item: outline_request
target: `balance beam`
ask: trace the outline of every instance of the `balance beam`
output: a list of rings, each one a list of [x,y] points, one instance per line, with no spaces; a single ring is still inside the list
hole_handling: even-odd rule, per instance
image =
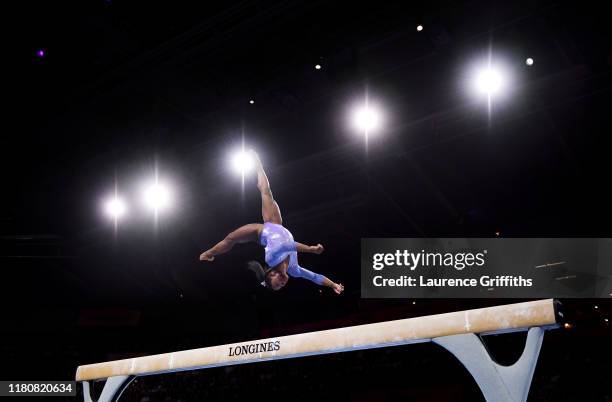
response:
[[[559,314],[556,302],[552,299],[534,301],[376,323],[223,345],[78,366],[75,380],[84,382],[85,401],[90,402],[88,381],[108,379],[110,399],[102,399],[106,395],[103,390],[99,402],[113,401],[134,376],[138,376],[250,363],[263,361],[351,351],[426,342],[433,342],[446,348],[461,361],[475,378],[488,400],[501,401],[525,401],[542,340],[543,330],[557,327]],[[476,334],[486,335],[529,330],[528,339],[523,355],[513,367],[526,365],[527,375],[517,376],[516,370],[504,375],[506,367],[497,365],[491,358]],[[498,373],[496,381],[491,381],[491,370]],[[517,392],[515,382],[522,383]],[[496,397],[501,393],[503,398]]]

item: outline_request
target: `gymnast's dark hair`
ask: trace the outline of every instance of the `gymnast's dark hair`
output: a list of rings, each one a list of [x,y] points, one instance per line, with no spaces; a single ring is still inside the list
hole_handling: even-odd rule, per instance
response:
[[[271,270],[269,267],[265,268],[258,262],[252,260],[247,263],[247,269],[253,272],[258,282],[263,286],[270,290],[272,289],[270,285],[269,278],[270,278],[268,274]]]

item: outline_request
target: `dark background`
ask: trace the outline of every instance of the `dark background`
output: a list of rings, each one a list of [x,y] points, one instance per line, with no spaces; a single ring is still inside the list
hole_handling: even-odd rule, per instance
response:
[[[0,199],[0,334],[1,378],[5,380],[70,380],[77,365],[105,360],[497,304],[500,300],[364,300],[359,295],[359,246],[361,237],[610,237],[610,31],[606,11],[594,2],[334,2],[315,1],[208,3],[200,8],[174,2],[77,1],[3,3],[3,125],[0,137],[0,171],[4,190]],[[140,379],[125,399],[137,401],[266,398],[362,400],[479,400],[478,388],[452,356],[427,344],[385,351],[371,351]],[[299,242],[325,244],[326,253],[301,257],[302,264],[347,286],[342,297],[297,279],[275,295],[260,289],[243,266],[248,259],[263,259],[263,251],[255,245],[242,246],[211,264],[198,263],[198,255],[237,226],[262,219],[253,176],[247,176],[243,193],[240,179],[227,170],[228,152],[243,140],[261,154],[286,224]],[[533,384],[531,400],[611,400],[606,379],[610,358],[609,300],[564,300],[573,327],[548,332]],[[515,73],[509,97],[494,105],[492,115],[465,93],[466,68],[489,50]],[[364,147],[363,139],[347,129],[347,108],[367,92],[386,109],[386,127]],[[175,187],[175,205],[155,223],[137,203],[140,182],[150,177],[155,169]],[[129,216],[116,228],[101,215],[100,202],[116,186],[132,202]],[[492,348],[510,361],[523,338],[491,338]],[[532,68],[523,64],[526,57],[535,58]]]

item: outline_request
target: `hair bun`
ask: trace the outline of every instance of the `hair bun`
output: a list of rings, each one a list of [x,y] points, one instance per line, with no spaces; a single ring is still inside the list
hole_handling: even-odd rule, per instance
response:
[[[259,262],[255,261],[249,261],[247,264],[247,269],[254,273],[255,276],[257,280],[261,285],[265,287],[266,286],[265,277],[265,271],[263,267]]]

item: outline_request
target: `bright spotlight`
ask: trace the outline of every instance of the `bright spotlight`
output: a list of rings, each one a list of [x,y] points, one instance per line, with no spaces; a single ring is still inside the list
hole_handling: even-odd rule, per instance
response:
[[[125,204],[120,198],[114,197],[105,202],[104,208],[107,215],[112,219],[116,220],[122,217],[125,213],[127,209]]]
[[[421,31],[423,30],[423,25],[418,25],[416,29],[416,30],[420,32]]]
[[[527,58],[526,60],[526,64],[527,66],[531,66],[535,63],[534,62],[533,58]]]
[[[233,155],[231,161],[233,169],[238,173],[243,175],[254,167],[255,162],[251,154],[243,150],[240,150]]]
[[[502,76],[501,72],[491,67],[487,67],[479,72],[476,78],[476,87],[479,93],[484,94],[490,96],[497,94],[502,90],[505,84],[503,74]]]
[[[493,106],[496,105],[502,107],[512,95],[516,89],[512,87],[515,82],[514,69],[509,64],[504,61],[504,56],[493,57],[490,49],[488,56],[476,61],[470,66],[466,72],[465,89],[478,103],[486,102],[490,122],[493,115]]]
[[[157,212],[158,211],[167,208],[170,204],[171,199],[171,195],[169,189],[164,185],[158,182],[154,182],[146,187],[143,195],[145,204],[151,209]]]
[[[353,110],[351,118],[354,126],[357,131],[361,132],[370,133],[380,128],[382,120],[381,114],[378,108],[371,105],[367,105],[358,107]]]
[[[315,69],[320,70],[322,68],[320,64],[316,64],[315,67]]]
[[[254,104],[256,102],[252,99],[250,100],[249,101],[250,104]]]

